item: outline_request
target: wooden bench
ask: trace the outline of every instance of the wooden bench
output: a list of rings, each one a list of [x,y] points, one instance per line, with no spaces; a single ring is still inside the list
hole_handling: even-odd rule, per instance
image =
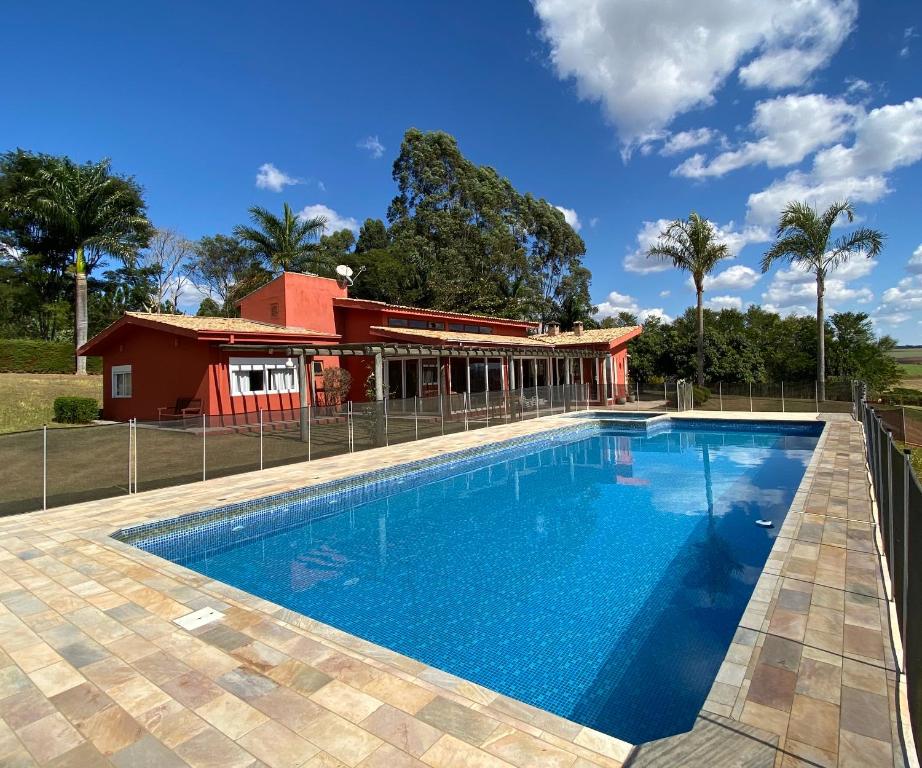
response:
[[[162,420],[164,417],[179,418],[186,418],[192,416],[198,416],[202,414],[202,400],[195,398],[178,398],[173,406],[164,406],[158,408],[158,420]]]

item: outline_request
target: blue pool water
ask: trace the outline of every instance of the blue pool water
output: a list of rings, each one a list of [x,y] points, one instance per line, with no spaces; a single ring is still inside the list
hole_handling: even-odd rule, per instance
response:
[[[820,426],[704,422],[617,431],[595,423],[485,456],[343,491],[283,499],[271,505],[250,506],[206,526],[149,530],[126,538],[137,545],[212,577],[479,684],[636,744],[689,729],[708,692],[817,441]],[[757,519],[773,520],[772,530],[754,525]]]

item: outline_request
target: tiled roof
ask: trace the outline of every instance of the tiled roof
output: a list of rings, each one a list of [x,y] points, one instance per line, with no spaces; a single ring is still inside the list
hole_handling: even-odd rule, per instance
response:
[[[552,346],[540,337],[534,336],[515,336],[458,332],[422,329],[401,328],[381,326],[372,326],[370,330],[389,335],[416,337],[451,342],[482,345],[545,347]]]
[[[204,317],[174,314],[166,314],[135,312],[125,312],[127,316],[156,323],[194,331],[208,332],[263,333],[298,335],[316,333],[320,335],[330,335],[298,327],[277,325],[243,318],[213,317]]]
[[[354,298],[334,298],[334,304],[338,306],[361,306],[366,305],[405,312],[413,312],[461,319],[466,318],[521,325],[529,327],[536,327],[538,322],[464,312],[457,312],[393,304],[379,301]]]
[[[587,329],[579,335],[572,332],[561,332],[555,335],[543,334],[533,337],[544,340],[556,345],[593,344],[611,342],[640,329],[642,326],[625,326],[613,328]]]

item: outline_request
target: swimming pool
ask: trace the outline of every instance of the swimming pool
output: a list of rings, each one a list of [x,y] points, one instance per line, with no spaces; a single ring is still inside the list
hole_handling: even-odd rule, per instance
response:
[[[597,421],[541,435],[487,452],[470,452],[450,462],[432,462],[409,472],[402,468],[351,481],[206,513],[195,519],[122,532],[119,537],[155,554],[453,674],[635,744],[689,729],[708,692],[816,444],[822,424],[668,420],[655,426],[617,430]],[[755,520],[770,520],[774,528],[757,527]]]

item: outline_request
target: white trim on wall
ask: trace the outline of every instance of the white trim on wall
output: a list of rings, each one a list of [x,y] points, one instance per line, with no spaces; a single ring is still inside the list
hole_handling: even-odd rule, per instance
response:
[[[231,357],[228,366],[231,396],[238,397],[250,395],[295,393],[299,392],[297,368],[294,358],[253,358]]]

